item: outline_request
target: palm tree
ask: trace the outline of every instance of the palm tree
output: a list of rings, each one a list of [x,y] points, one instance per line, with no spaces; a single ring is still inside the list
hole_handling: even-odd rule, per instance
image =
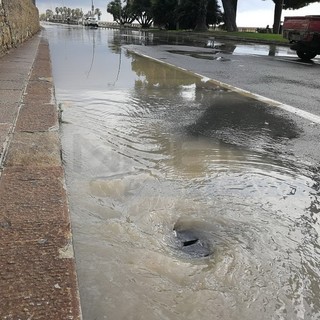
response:
[[[83,17],[83,13],[81,9],[77,8],[74,10],[76,11],[76,15],[77,19],[81,19]]]
[[[72,9],[71,8],[67,8],[67,17],[70,18],[72,17]]]
[[[63,20],[63,7],[59,7],[59,11],[61,16],[61,20]]]
[[[59,11],[60,13],[59,7],[56,7],[55,10],[56,13],[55,18],[57,21],[59,18]]]
[[[98,8],[96,8],[94,14],[95,15],[99,16],[98,17],[99,22],[102,14],[102,13],[100,9]]]
[[[67,7],[63,7],[63,20],[66,20],[67,12]]]

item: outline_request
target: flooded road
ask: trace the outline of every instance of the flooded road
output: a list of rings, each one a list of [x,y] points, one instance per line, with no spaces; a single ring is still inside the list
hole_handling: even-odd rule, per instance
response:
[[[207,52],[204,52],[202,57],[197,50],[195,57],[209,60],[212,59],[212,54],[243,55],[251,55],[274,56],[289,57],[296,56],[295,51],[292,51],[287,45],[280,45],[257,43],[244,42],[221,39],[216,39],[215,37],[211,37],[206,34],[193,34],[188,32],[182,33],[166,32],[168,33],[155,33],[130,30],[125,30],[122,34],[121,38],[123,43],[145,45],[151,46],[156,45],[162,45],[185,46],[203,48],[212,48],[210,57]],[[189,53],[181,50],[180,53],[182,54]]]
[[[128,52],[121,47],[125,38],[120,36],[118,31],[46,26],[46,35],[49,39],[57,100],[62,110],[62,135],[63,153],[74,235],[74,242],[84,319],[228,319],[318,319],[320,315],[319,287],[320,283],[319,228],[319,184],[314,178],[313,169],[302,163],[291,154],[287,144],[293,139],[298,139],[302,130],[280,111],[256,101],[215,86],[205,79]]]

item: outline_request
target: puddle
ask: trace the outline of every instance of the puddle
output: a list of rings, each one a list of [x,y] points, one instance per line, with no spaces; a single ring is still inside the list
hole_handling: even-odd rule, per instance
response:
[[[264,319],[317,319],[320,315],[319,291],[320,287],[320,260],[318,238],[319,188],[308,165],[300,164],[288,150],[289,140],[298,138],[301,132],[296,125],[277,111],[252,100],[212,85],[195,76],[150,60],[128,53],[121,48],[123,38],[115,31],[50,26],[46,28],[51,50],[56,96],[63,110],[62,138],[63,154],[72,219],[75,251],[84,319],[257,319],[257,313]]]
[[[200,59],[211,60],[226,61],[230,61],[230,59],[222,57],[223,56],[215,56],[220,52],[216,51],[211,52],[205,51],[206,52],[196,51],[192,51],[174,50],[169,50],[167,51],[171,53],[185,55]]]
[[[295,56],[296,53],[285,47],[276,46],[272,45],[263,45],[241,44],[229,43],[219,43],[211,47],[207,45],[205,46],[205,50],[201,50],[199,47],[197,50],[192,50],[191,46],[189,50],[168,50],[168,52],[181,55],[185,55],[200,59],[211,60],[228,61],[232,60],[228,56],[233,55],[244,55],[283,56]],[[225,54],[226,56],[221,56]]]
[[[149,46],[164,45],[187,46],[192,50],[192,48],[201,48],[212,49],[213,54],[252,55],[272,56],[291,57],[296,57],[296,52],[291,50],[288,46],[269,44],[261,44],[246,42],[236,42],[229,40],[215,39],[214,37],[205,35],[178,34],[162,33],[158,32],[156,33],[132,30],[126,30],[121,34],[116,32],[115,38],[125,44],[131,44]],[[206,52],[199,55],[198,51],[194,52],[196,58],[202,58],[206,56]],[[177,50],[175,53],[182,54],[189,54],[190,51]],[[207,59],[212,59],[207,56]]]

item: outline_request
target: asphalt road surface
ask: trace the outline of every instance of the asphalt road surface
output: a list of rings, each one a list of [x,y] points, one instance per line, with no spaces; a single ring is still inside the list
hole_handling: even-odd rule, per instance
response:
[[[255,53],[254,45],[247,45],[247,49],[239,53],[235,49],[239,44],[226,43],[218,48],[212,48],[170,45],[146,46],[132,45],[125,47],[130,51],[164,62],[209,78],[228,86],[233,90],[244,90],[244,94],[251,93],[261,99],[267,98],[284,105],[285,109],[284,113],[298,124],[301,130],[300,137],[289,144],[290,151],[300,158],[312,162],[315,167],[318,166],[320,133],[320,83],[319,79],[320,69],[320,61],[319,56],[309,62],[303,62],[292,52],[288,54],[276,48],[273,52],[279,52],[273,55]]]
[[[207,49],[198,34],[187,40],[175,35],[170,40],[138,30],[132,32],[49,25],[47,29],[52,61],[56,100],[62,111],[61,138],[72,222],[83,315],[85,319],[151,319],[167,318],[180,320],[211,319],[269,319],[273,317],[293,319],[319,319],[320,256],[318,242],[320,231],[318,223],[320,178],[318,173],[320,117],[311,112],[317,107],[316,98],[309,102],[302,85],[292,79],[307,70],[314,81],[319,64],[303,65],[289,50],[268,46],[217,42]],[[170,66],[177,66],[192,73],[183,72]],[[168,63],[170,67],[149,58]],[[121,50],[127,48],[138,54]],[[200,45],[192,45],[195,38]]]

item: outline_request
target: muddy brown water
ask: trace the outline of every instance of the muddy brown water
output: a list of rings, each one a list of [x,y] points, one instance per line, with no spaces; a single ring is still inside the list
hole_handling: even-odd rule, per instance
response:
[[[57,101],[63,110],[62,136],[63,152],[73,229],[75,251],[84,319],[247,319],[318,319],[320,315],[319,285],[320,281],[319,236],[319,187],[307,165],[301,164],[287,150],[288,143],[302,134],[296,124],[266,105],[212,85],[204,79],[127,52],[121,47],[122,41],[118,31],[97,30],[46,25],[46,32],[50,45]]]

